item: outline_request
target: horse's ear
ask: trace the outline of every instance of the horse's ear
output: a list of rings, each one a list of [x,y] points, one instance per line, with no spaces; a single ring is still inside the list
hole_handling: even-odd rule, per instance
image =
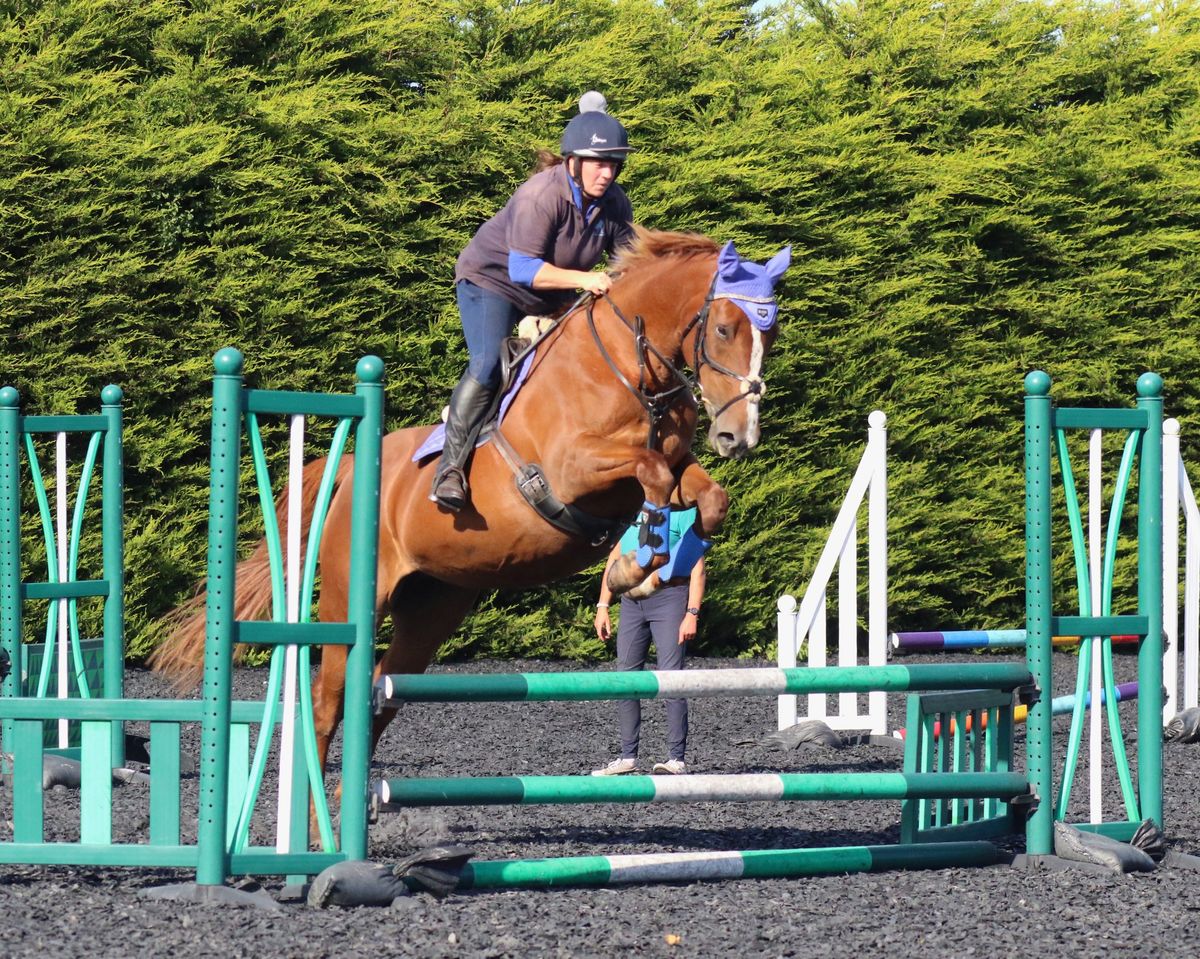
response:
[[[732,240],[726,243],[720,251],[718,258],[718,273],[722,276],[728,277],[735,274],[740,267],[741,259]]]
[[[768,262],[765,267],[767,274],[774,285],[789,267],[791,260],[791,245],[785,247]]]

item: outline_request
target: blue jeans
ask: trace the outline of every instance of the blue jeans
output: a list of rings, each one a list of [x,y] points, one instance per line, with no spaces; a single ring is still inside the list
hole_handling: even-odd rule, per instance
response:
[[[503,340],[510,335],[513,328],[521,317],[521,311],[502,297],[463,279],[456,286],[456,297],[470,358],[468,372],[480,384],[494,389],[500,382],[500,359]]]
[[[621,671],[635,671],[644,668],[652,638],[655,645],[659,670],[678,670],[683,668],[686,646],[678,642],[680,625],[686,612],[689,585],[685,584],[665,587],[640,600],[623,597],[620,607],[620,618],[616,637],[617,669]],[[687,699],[666,699],[667,736],[668,758],[683,761],[685,756],[688,720]],[[621,757],[636,758],[639,750],[641,718],[641,702],[635,699],[617,701],[621,739]]]

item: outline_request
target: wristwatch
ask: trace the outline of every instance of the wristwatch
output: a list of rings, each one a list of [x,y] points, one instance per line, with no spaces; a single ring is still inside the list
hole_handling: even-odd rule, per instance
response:
[[[686,612],[694,616],[698,616],[700,611],[700,607],[688,607]]]

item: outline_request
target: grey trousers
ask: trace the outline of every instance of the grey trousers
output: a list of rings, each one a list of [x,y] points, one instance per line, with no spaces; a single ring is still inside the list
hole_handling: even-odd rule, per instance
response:
[[[678,643],[679,627],[686,612],[689,584],[664,587],[642,600],[623,598],[620,605],[620,618],[616,636],[617,668],[621,671],[636,671],[644,668],[652,639],[655,645],[658,670],[678,670],[684,668],[685,646]],[[666,699],[668,759],[684,760],[686,748],[688,707],[686,699]],[[641,718],[641,702],[635,699],[617,701],[621,741],[621,757],[636,758],[639,750]]]

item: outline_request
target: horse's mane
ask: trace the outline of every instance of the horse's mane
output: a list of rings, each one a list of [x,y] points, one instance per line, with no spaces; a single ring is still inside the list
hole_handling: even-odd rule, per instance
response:
[[[610,267],[611,272],[625,272],[666,256],[687,257],[718,253],[719,245],[707,236],[698,233],[661,231],[634,226],[634,239],[617,251]]]

